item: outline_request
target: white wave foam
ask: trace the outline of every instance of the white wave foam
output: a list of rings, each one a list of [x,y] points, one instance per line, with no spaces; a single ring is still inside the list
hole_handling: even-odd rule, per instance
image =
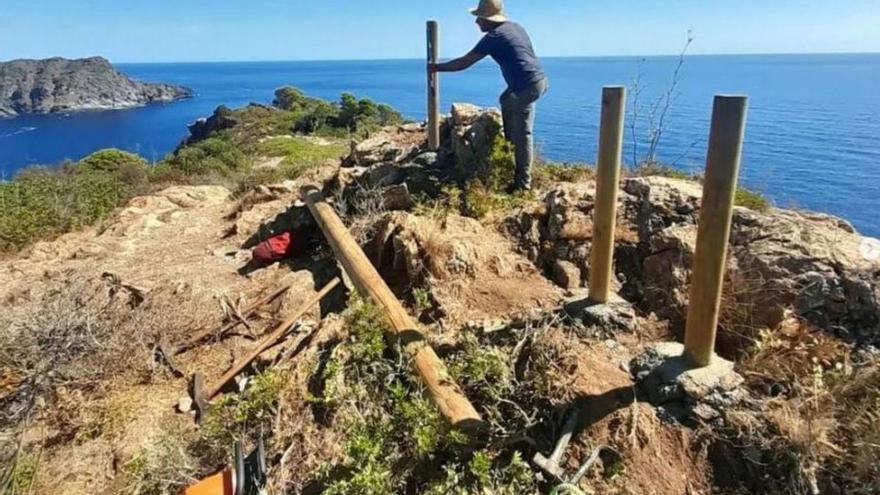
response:
[[[11,133],[0,135],[0,138],[6,138],[22,134],[29,132],[31,132],[38,129],[37,127],[27,127],[27,126],[19,129]]]

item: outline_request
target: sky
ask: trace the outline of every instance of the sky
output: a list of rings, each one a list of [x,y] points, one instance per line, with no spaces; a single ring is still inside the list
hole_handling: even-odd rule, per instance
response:
[[[104,56],[117,63],[140,62],[363,59],[424,58],[425,54],[425,19],[437,19],[441,28],[441,54],[445,59],[465,53],[477,42],[479,34],[467,9],[478,3],[474,0],[0,0],[0,60],[24,58]],[[507,0],[508,15],[528,28],[540,56],[593,56],[673,54],[680,50],[690,29],[696,38],[690,53],[711,54],[853,52],[880,52],[880,0],[613,0],[602,2],[590,0]]]

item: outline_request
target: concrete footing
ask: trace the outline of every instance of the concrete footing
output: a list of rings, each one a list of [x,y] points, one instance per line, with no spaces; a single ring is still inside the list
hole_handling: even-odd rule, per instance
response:
[[[566,315],[570,318],[581,321],[584,325],[598,327],[611,333],[616,333],[622,331],[632,331],[636,322],[636,312],[630,303],[616,296],[606,304],[597,303],[585,297],[576,297],[565,302],[563,308]]]
[[[742,400],[746,394],[740,387],[744,380],[735,370],[733,362],[714,356],[709,366],[695,369],[683,355],[684,346],[676,341],[655,345],[631,362],[630,368],[641,390],[654,405],[661,405],[673,402],[681,402],[687,411],[700,418],[710,420],[719,416],[722,409]]]

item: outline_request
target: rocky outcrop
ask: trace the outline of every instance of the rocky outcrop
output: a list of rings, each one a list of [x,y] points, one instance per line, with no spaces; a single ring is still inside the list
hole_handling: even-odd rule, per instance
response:
[[[825,215],[774,209],[764,212],[735,208],[723,320],[746,321],[755,328],[775,328],[793,316],[852,342],[880,342],[880,266],[859,252],[866,240],[844,221]],[[661,177],[635,177],[622,181],[615,238],[615,291],[647,313],[653,313],[679,331],[684,328],[702,191],[698,182]],[[436,196],[444,184],[461,178],[462,164],[479,164],[479,155],[489,153],[492,137],[501,129],[497,112],[457,103],[444,123],[439,154],[425,152],[421,127],[388,129],[355,146],[346,166],[338,176],[340,190],[373,189],[398,198],[389,209],[407,210],[411,204],[401,185],[411,194]],[[585,286],[589,278],[595,192],[595,182],[554,183],[549,190],[539,191],[540,203],[512,212],[501,229],[518,243],[519,252],[559,286],[570,291]]]
[[[450,116],[446,117],[441,125],[441,149],[436,152],[427,150],[425,125],[412,123],[385,128],[361,141],[352,143],[351,152],[343,161],[343,166],[338,175],[334,188],[343,192],[342,197],[349,197],[345,190],[379,190],[386,198],[393,197],[390,201],[391,209],[410,209],[411,201],[403,197],[402,184],[410,194],[437,197],[440,193],[444,183],[461,183],[466,179],[480,173],[479,167],[487,164],[493,139],[501,130],[501,113],[495,109],[483,109],[473,105],[456,103],[452,105]],[[225,123],[219,109],[206,125],[218,126],[235,124]]]
[[[792,316],[853,342],[880,343],[880,264],[863,255],[862,250],[868,239],[859,235],[846,221],[826,215],[776,209],[760,212],[738,207],[734,213],[722,320],[748,321],[755,328],[776,328]],[[615,263],[616,281],[622,295],[639,304],[640,308],[671,322],[674,328],[684,328],[702,191],[699,183],[661,177],[625,179],[620,197]],[[588,279],[593,206],[594,182],[580,184],[558,184],[544,195],[544,209],[522,211],[509,218],[504,226],[508,234],[519,240],[520,248],[526,256],[564,287],[571,283],[559,267],[571,263],[581,271],[584,280]]]
[[[865,240],[846,222],[832,216],[776,209],[763,213],[737,207],[734,213],[724,305],[729,311],[743,314],[756,326],[774,328],[783,323],[789,310],[797,317],[849,341],[871,343],[880,342],[880,264],[864,257],[860,250]],[[687,197],[694,208],[698,208],[698,191],[686,191],[694,186],[685,182],[652,178],[631,180],[626,189],[641,191],[642,208],[651,212],[642,217],[641,229],[646,235],[640,239],[649,249],[643,263],[645,300],[649,307],[674,320],[685,313],[692,262],[697,236],[697,227],[692,214],[680,215],[677,210],[684,208],[681,199]],[[651,225],[670,225],[652,230]]]
[[[175,85],[138,82],[119,72],[104,58],[94,57],[85,59],[73,60],[54,58],[42,60],[16,60],[0,64],[0,117],[12,117],[20,114],[117,109],[135,107],[158,102],[168,102],[193,96],[192,90]]]

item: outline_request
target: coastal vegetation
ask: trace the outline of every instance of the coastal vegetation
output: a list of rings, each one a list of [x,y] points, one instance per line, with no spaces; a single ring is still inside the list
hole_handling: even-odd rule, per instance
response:
[[[237,191],[257,184],[292,179],[325,162],[340,157],[347,149],[347,139],[368,134],[383,126],[403,122],[401,114],[387,105],[345,94],[335,103],[309,97],[297,89],[289,86],[276,90],[274,106],[252,105],[234,111],[222,105],[201,127],[194,125],[195,134],[158,163],[150,164],[136,154],[114,149],[101,150],[76,162],[68,161],[56,166],[36,166],[22,169],[13,180],[0,183],[0,252],[13,252],[38,240],[50,239],[58,235],[98,223],[133,197],[175,184],[224,184]],[[315,140],[307,135],[323,137]]]

